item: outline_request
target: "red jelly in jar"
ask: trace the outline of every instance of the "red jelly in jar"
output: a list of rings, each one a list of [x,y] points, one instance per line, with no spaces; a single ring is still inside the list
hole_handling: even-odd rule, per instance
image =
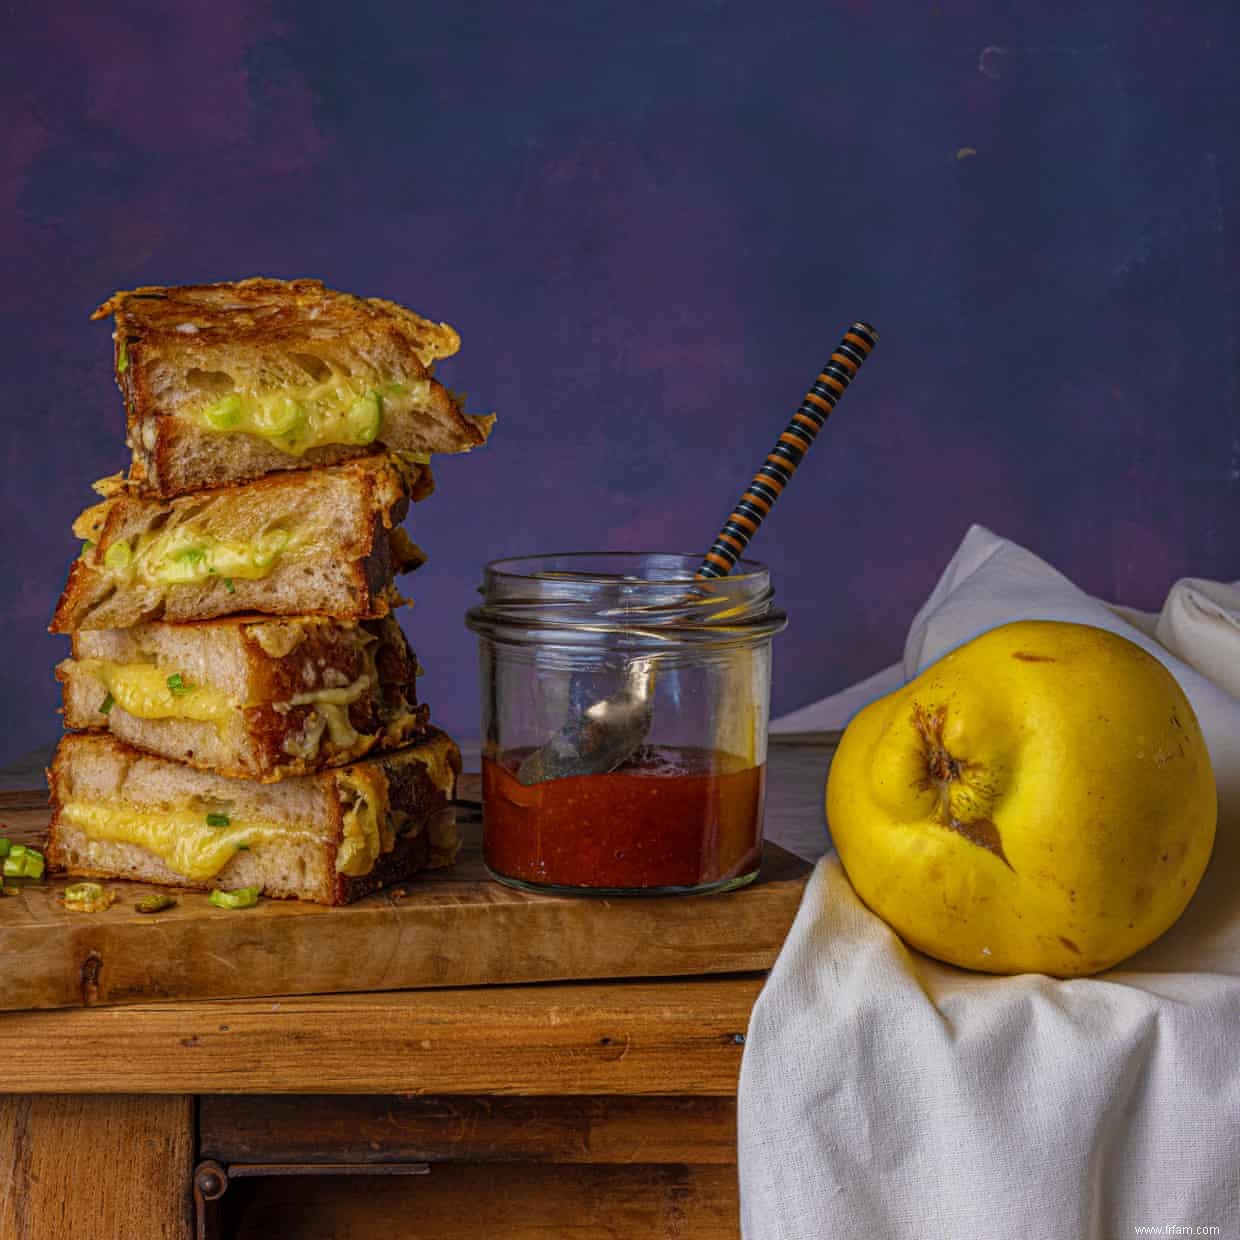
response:
[[[701,556],[617,553],[586,553],[499,561],[486,567],[482,604],[469,612],[468,623],[479,635],[482,699],[484,849],[489,871],[499,880],[525,889],[574,894],[666,894],[726,890],[751,882],[760,865],[772,638],[787,622],[774,605],[766,568],[743,560],[728,577],[705,581],[694,578]],[[567,775],[524,784],[516,777],[521,764],[591,706],[616,694],[637,659],[651,660],[650,727],[636,751],[611,772]]]
[[[610,891],[717,888],[751,879],[760,864],[765,767],[716,751],[644,747],[611,773],[574,776],[523,786],[514,774],[526,752],[509,753],[502,761],[483,760],[485,862],[494,875],[530,885]]]

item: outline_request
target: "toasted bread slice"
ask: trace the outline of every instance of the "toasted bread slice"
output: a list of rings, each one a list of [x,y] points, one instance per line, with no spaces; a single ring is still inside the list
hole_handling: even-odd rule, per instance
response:
[[[234,283],[173,287],[148,287],[116,294],[95,311],[93,318],[115,315],[115,365],[127,412],[127,438],[134,459],[129,477],[147,493],[167,497],[207,487],[245,482],[275,471],[325,466],[356,457],[375,443],[419,456],[466,451],[485,442],[493,419],[464,415],[456,398],[430,375],[434,361],[458,351],[458,333],[390,302],[356,297],[327,289],[318,280],[285,281],[257,278]]]
[[[434,730],[417,744],[365,762],[271,784],[228,779],[140,752],[105,734],[77,733],[63,737],[49,773],[53,813],[46,856],[51,869],[90,877],[124,879],[198,889],[257,887],[267,896],[296,898],[326,904],[345,904],[385,884],[408,879],[417,869],[451,864],[458,846],[451,802],[460,768],[460,752],[447,734]]]
[[[407,512],[409,501],[423,498],[433,487],[427,467],[407,464],[383,452],[362,460],[315,472],[270,477],[246,486],[222,488],[168,501],[141,498],[126,490],[82,513],[73,529],[90,544],[74,564],[50,627],[52,632],[120,628],[151,620],[192,621],[251,611],[280,615],[321,614],[341,619],[375,618],[390,610],[393,576],[422,562],[418,550],[394,528]]]
[[[270,782],[354,761],[366,754],[390,751],[424,732],[428,711],[416,703],[417,662],[395,618],[358,622],[312,617],[273,619],[249,616],[186,624],[150,623],[119,630],[80,631],[73,638],[73,655],[55,670],[63,686],[65,724],[72,729],[105,730],[134,747],[230,777]]]

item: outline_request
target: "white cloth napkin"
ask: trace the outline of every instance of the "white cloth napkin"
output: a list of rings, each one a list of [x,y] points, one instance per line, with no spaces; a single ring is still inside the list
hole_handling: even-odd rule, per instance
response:
[[[1222,809],[1214,854],[1202,885],[1177,925],[1143,952],[1096,979],[1059,980],[1032,974],[1002,979],[958,970],[911,951],[856,898],[833,852],[817,864],[790,934],[753,1012],[742,1068],[739,1101],[739,1158],[743,1233],[747,1240],[854,1240],[1107,1240],[1143,1234],[1240,1236],[1240,696],[1240,588],[1201,581],[1180,582],[1156,620],[1110,607],[1088,596],[1036,556],[978,526],[971,529],[909,631],[903,669],[908,678],[977,634],[1013,619],[1072,620],[1110,629],[1145,647],[1175,674],[1200,719],[1215,767]],[[817,726],[801,711],[800,728]]]

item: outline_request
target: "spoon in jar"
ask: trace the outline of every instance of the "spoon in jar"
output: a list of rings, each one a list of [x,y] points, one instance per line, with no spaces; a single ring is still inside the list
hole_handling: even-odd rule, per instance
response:
[[[827,418],[877,342],[878,334],[870,324],[858,321],[850,326],[719,532],[694,577],[703,581],[728,575],[808,451]],[[614,695],[597,701],[565,723],[544,745],[528,756],[517,769],[517,779],[523,786],[578,775],[605,774],[621,766],[643,743],[651,728],[657,655],[629,659],[622,669],[622,686]]]

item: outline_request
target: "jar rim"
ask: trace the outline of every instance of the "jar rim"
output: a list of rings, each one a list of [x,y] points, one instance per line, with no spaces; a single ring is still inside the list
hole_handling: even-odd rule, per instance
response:
[[[695,577],[702,557],[688,553],[605,551],[510,557],[486,564],[479,592],[483,600],[466,614],[466,624],[475,631],[501,641],[523,644],[563,644],[661,649],[673,641],[715,643],[761,640],[786,626],[786,615],[774,607],[769,568],[755,561],[741,561],[743,572],[712,578]]]
[[[483,567],[487,576],[521,580],[554,580],[562,574],[553,571],[535,572],[511,571],[514,566],[539,562],[614,559],[621,561],[682,560],[690,567],[684,576],[674,575],[654,577],[645,576],[625,578],[634,582],[646,582],[659,585],[685,584],[690,585],[701,581],[694,570],[703,562],[702,552],[598,551],[552,552],[501,558],[487,562]],[[761,562],[742,558],[737,560],[733,571],[716,580],[743,581],[769,575],[769,567]],[[592,584],[607,584],[616,580],[616,574],[581,571],[573,574],[575,580]]]

